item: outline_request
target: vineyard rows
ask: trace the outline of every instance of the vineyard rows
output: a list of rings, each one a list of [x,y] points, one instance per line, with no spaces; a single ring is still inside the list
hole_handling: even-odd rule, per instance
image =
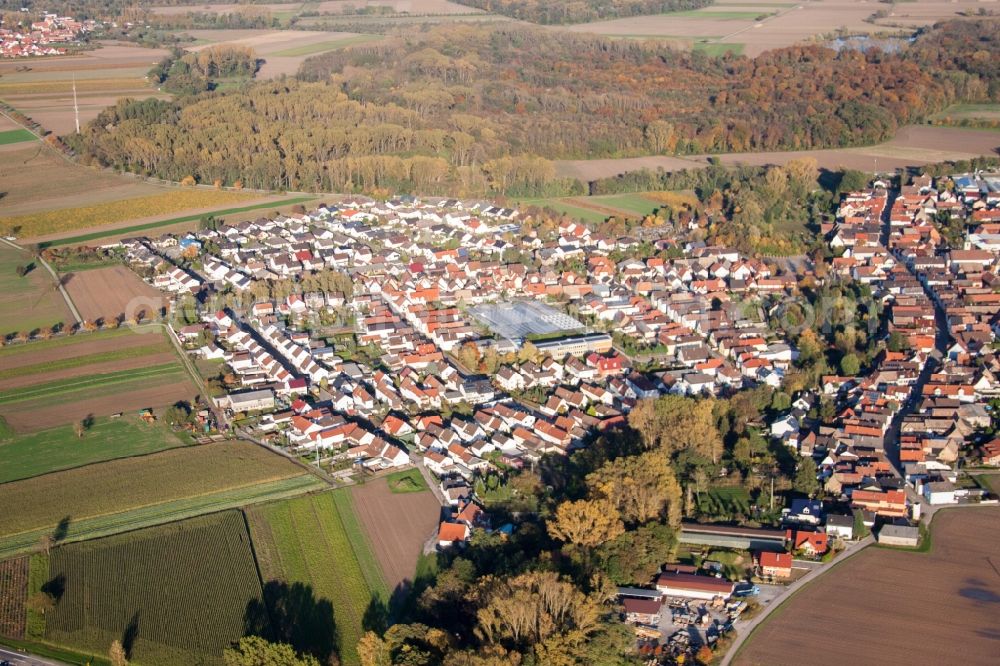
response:
[[[0,562],[0,635],[18,639],[23,638],[25,626],[25,604],[27,593],[28,571],[28,557],[14,559]]]
[[[250,541],[241,512],[228,511],[168,525],[58,548],[51,553],[50,574],[53,578],[64,576],[65,590],[54,612],[46,621],[46,640],[103,655],[114,639],[129,645],[135,660],[143,664],[220,663],[223,649],[244,634],[244,615],[248,605],[260,603],[262,593]]]

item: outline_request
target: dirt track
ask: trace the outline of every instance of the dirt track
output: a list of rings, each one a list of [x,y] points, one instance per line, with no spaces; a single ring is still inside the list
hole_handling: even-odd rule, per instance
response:
[[[759,664],[778,665],[807,663],[825,665],[878,663],[883,664],[995,664],[1000,633],[995,615],[1000,601],[1000,535],[995,528],[1000,518],[998,507],[947,509],[934,519],[931,553],[917,553],[870,547],[797,594],[760,627],[733,663],[742,665]]]
[[[162,293],[145,283],[134,273],[126,267],[119,265],[73,273],[66,286],[72,300],[84,319],[94,320],[119,316],[137,308],[148,311],[155,307],[150,303],[159,303],[162,308],[165,300]],[[141,305],[137,305],[136,299],[141,299]]]
[[[434,532],[438,524],[440,507],[432,493],[428,491],[416,493],[392,493],[383,477],[352,488],[352,498],[355,511],[371,542],[389,589],[393,591],[412,580],[415,572],[417,558],[423,545]]]

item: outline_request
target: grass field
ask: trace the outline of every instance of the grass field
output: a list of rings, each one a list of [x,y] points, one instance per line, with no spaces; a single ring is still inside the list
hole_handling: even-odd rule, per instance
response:
[[[585,222],[598,223],[605,221],[607,215],[600,212],[568,204],[563,200],[559,198],[548,198],[546,199],[526,199],[519,202],[521,206],[528,206],[535,205],[544,208],[550,208],[560,213]]]
[[[122,227],[112,228],[39,243],[43,247],[78,244],[118,235],[125,235],[198,220],[205,214],[194,214],[169,219]],[[278,201],[272,201],[248,206],[215,210],[210,213],[217,217],[267,208],[272,208],[310,201],[316,198],[304,196]]]
[[[4,218],[0,218],[0,231],[9,235],[16,228],[20,237],[30,237],[117,223],[137,218],[169,214],[178,211],[223,206],[258,198],[258,194],[202,189],[184,189],[117,201],[113,201],[72,209],[72,214],[65,208]]]
[[[17,435],[4,441],[0,436],[0,484],[99,462],[140,455],[182,446],[186,443],[162,423],[149,424],[134,418],[125,417],[117,419],[98,418],[82,439],[77,437],[72,426],[64,426],[23,435]]]
[[[720,43],[722,42],[710,43],[699,42],[694,44],[693,50],[705,53],[707,55],[717,57],[730,53],[734,55],[741,55],[745,49],[745,45],[741,43]]]
[[[352,510],[345,490],[312,495],[255,507],[246,511],[265,588],[274,581],[307,586],[322,611],[324,600],[332,606],[335,633],[329,635],[318,629],[312,636],[299,637],[298,646],[322,657],[336,649],[343,664],[359,664],[356,644],[363,633],[363,620],[371,607],[387,601],[388,595],[380,576],[378,565]]]
[[[40,327],[73,321],[72,316],[58,292],[50,275],[37,265],[23,277],[17,275],[17,266],[27,266],[35,262],[28,252],[13,248],[5,243],[0,243],[0,336],[17,331],[30,331]]]
[[[383,39],[385,38],[380,35],[359,34],[354,36],[317,43],[304,45],[274,52],[270,55],[284,57],[292,57],[312,55],[343,47],[366,43]]]
[[[394,473],[387,476],[386,481],[391,492],[396,493],[409,493],[420,492],[428,490],[427,485],[423,477],[417,469],[411,469]]]
[[[104,529],[105,523],[78,526],[79,521],[115,514],[108,527],[198,507],[203,503],[214,504],[219,493],[253,487],[258,484],[303,476],[303,470],[291,461],[252,444],[239,442],[220,443],[173,449],[140,457],[119,459],[0,485],[0,506],[19,507],[17,511],[0,511],[0,549],[14,543],[14,535],[50,530],[78,535],[87,530]],[[149,508],[149,515],[126,516],[121,513]],[[197,500],[193,506],[169,506],[180,500]]]
[[[61,581],[62,591],[55,609],[46,620],[45,641],[103,655],[113,640],[121,640],[133,662],[152,665],[191,664],[221,664],[223,649],[244,635],[246,611],[262,602],[262,591],[245,522],[240,511],[229,511],[162,526],[54,549],[50,557],[49,579]]]
[[[701,494],[697,502],[699,510],[703,513],[714,516],[734,515],[738,513],[749,514],[750,508],[750,498],[745,489],[741,487],[710,487],[708,491]]]
[[[0,145],[6,145],[36,140],[38,138],[32,133],[25,129],[17,129],[0,132]]]

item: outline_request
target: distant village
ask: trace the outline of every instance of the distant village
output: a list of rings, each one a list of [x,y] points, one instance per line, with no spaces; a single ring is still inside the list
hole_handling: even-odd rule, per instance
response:
[[[545,228],[526,212],[485,202],[405,197],[382,201],[353,197],[312,210],[205,228],[188,234],[123,239],[117,247],[134,270],[171,297],[176,336],[195,357],[219,363],[227,377],[211,398],[225,417],[219,426],[320,463],[331,473],[346,475],[417,466],[450,514],[440,525],[437,548],[461,547],[478,530],[510,530],[511,524],[495,525],[482,496],[490,474],[537,465],[545,454],[571,455],[602,432],[623,427],[637,401],[667,394],[726,397],[748,387],[782,388],[800,353],[768,315],[802,299],[801,285],[848,281],[866,286],[884,314],[874,334],[887,343],[863,372],[822,376],[819,386],[796,392],[789,406],[762,426],[765,436],[816,469],[817,496],[791,499],[772,526],[684,523],[679,540],[688,547],[745,551],[752,575],[732,580],[719,562],[666,566],[658,578],[619,589],[624,618],[635,625],[638,637],[680,656],[699,644],[684,627],[697,627],[706,642],[723,637],[755,599],[780,594],[785,584],[863,540],[914,548],[922,542],[921,518],[945,505],[997,501],[960,471],[962,466],[1000,466],[1000,439],[987,438],[996,418],[989,401],[1000,397],[995,342],[1000,326],[1000,177],[966,174],[936,181],[924,175],[896,192],[885,181],[843,196],[834,219],[819,230],[833,257],[822,266],[785,267],[702,242],[683,230],[665,230],[657,237],[612,236],[565,218]]]
[[[65,54],[67,50],[66,45],[76,42],[85,34],[93,31],[98,26],[94,20],[79,21],[68,17],[61,17],[56,14],[46,13],[40,21],[32,21],[29,26],[0,24],[0,58],[17,58]]]

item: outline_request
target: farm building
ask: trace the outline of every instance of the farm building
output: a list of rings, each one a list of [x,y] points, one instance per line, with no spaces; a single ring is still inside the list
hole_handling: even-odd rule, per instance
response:
[[[953,504],[957,503],[954,484],[946,481],[928,482],[923,487],[923,494],[930,505]]]
[[[632,623],[651,625],[655,625],[659,624],[662,605],[662,599],[647,599],[625,598],[623,604],[626,621]]]
[[[887,545],[891,545],[913,547],[917,547],[919,543],[919,529],[914,526],[906,526],[887,524],[881,528],[877,536],[878,543]]]
[[[727,580],[706,576],[700,576],[692,574],[665,572],[658,577],[656,584],[657,589],[666,596],[710,600],[719,597],[727,598],[732,594],[735,584]]]
[[[680,543],[694,544],[748,550],[779,552],[784,552],[785,532],[781,530],[687,523],[682,525]]]
[[[765,552],[758,553],[757,559],[758,571],[760,576],[775,579],[782,579],[790,577],[792,572],[792,555],[788,553]]]

